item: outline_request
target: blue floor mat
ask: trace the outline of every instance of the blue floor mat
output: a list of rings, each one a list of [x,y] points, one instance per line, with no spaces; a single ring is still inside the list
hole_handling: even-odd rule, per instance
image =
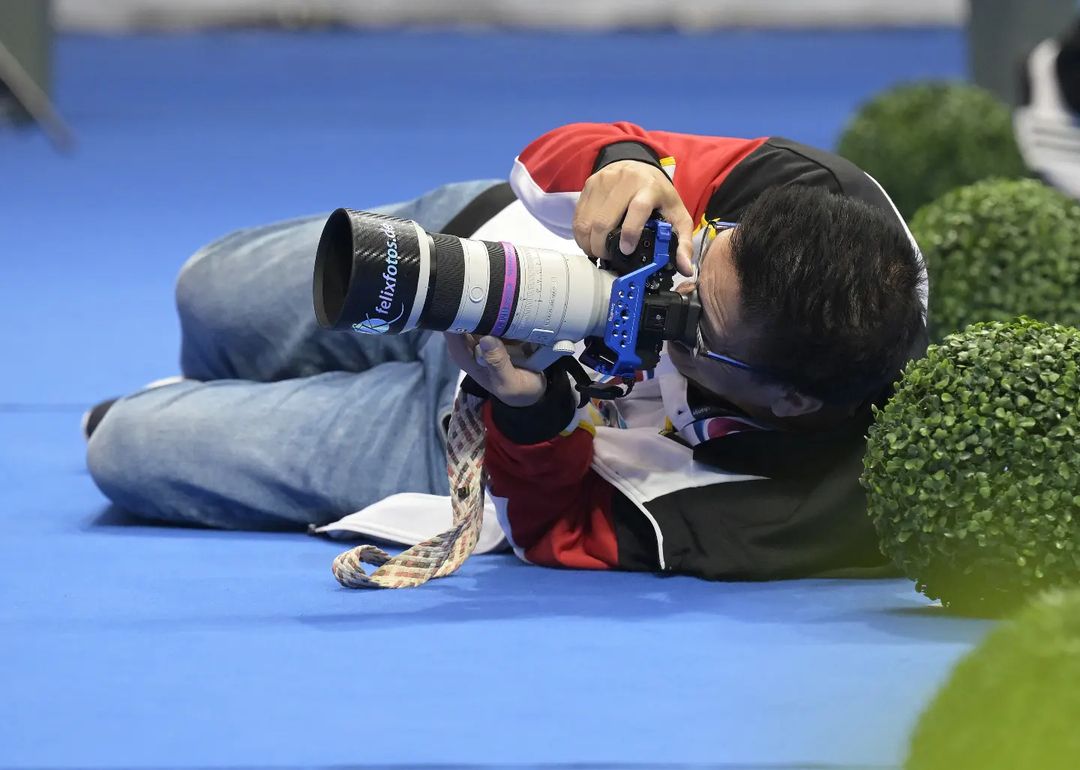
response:
[[[513,156],[534,134],[566,121],[630,119],[651,127],[742,135],[780,134],[829,148],[857,102],[897,80],[962,75],[965,48],[960,31],[743,32],[689,36],[671,33],[604,35],[415,32],[221,33],[197,36],[59,39],[57,104],[80,138],[75,154],[61,157],[36,132],[0,132],[5,179],[0,216],[3,261],[0,331],[5,375],[0,382],[0,767],[300,767],[368,764],[803,767],[895,767],[913,721],[948,669],[985,631],[986,624],[945,617],[902,580],[714,584],[687,578],[542,570],[502,556],[474,557],[458,575],[415,591],[362,593],[337,588],[328,567],[341,546],[299,535],[232,533],[145,526],[108,507],[86,474],[77,417],[85,405],[176,371],[177,335],[171,285],[181,261],[199,245],[233,228],[348,205],[360,207],[409,197],[447,180],[505,175]]]

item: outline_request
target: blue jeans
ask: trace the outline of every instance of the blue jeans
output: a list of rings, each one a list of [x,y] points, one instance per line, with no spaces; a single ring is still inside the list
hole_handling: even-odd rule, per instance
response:
[[[329,522],[396,492],[448,493],[443,418],[450,413],[458,372],[448,355],[441,334],[419,330],[394,337],[321,330],[314,317],[311,273],[324,215],[235,232],[198,251],[181,269],[175,292],[182,333],[181,370],[187,381],[134,393],[115,403],[95,430],[88,445],[88,467],[99,489],[119,507],[152,519],[227,528],[274,529]],[[429,230],[438,231],[471,200],[498,180],[447,184],[415,200],[375,210],[416,221]]]

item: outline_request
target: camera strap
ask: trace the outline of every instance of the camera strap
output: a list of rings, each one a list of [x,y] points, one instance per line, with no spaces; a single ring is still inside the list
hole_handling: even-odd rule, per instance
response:
[[[578,408],[585,406],[592,398],[611,400],[625,397],[631,393],[635,381],[623,382],[625,389],[614,383],[598,383],[593,381],[580,362],[572,356],[568,355],[560,358],[546,370],[549,377],[553,373],[560,371],[566,372],[573,380],[575,389],[579,395]]]
[[[340,584],[349,588],[377,589],[415,587],[435,578],[443,577],[454,573],[474,550],[481,530],[484,514],[483,463],[486,433],[482,416],[483,399],[462,390],[458,395],[453,408],[447,438],[447,469],[451,494],[452,528],[411,547],[394,557],[374,545],[359,545],[341,554],[333,561],[332,570]],[[375,566],[374,572],[367,572],[364,565]]]
[[[413,546],[395,557],[373,545],[360,545],[341,554],[333,561],[332,572],[344,587],[373,589],[413,587],[455,572],[474,550],[483,521],[483,458],[485,446],[485,429],[481,413],[484,397],[475,392],[476,383],[463,386],[453,409],[447,438],[448,448],[447,454],[453,524],[451,529]],[[565,355],[547,368],[544,373],[549,377],[563,371],[570,375],[579,394],[579,409],[592,398],[613,399],[624,397],[632,391],[634,382],[625,383],[625,390],[612,383],[595,383],[574,356]],[[367,572],[364,565],[375,566],[374,572]]]

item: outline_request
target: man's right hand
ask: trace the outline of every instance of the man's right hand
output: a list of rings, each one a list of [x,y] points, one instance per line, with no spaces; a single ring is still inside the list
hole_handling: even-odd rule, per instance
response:
[[[609,164],[587,178],[575,209],[573,229],[577,244],[586,254],[597,259],[605,257],[605,242],[608,234],[622,224],[620,247],[623,253],[631,253],[637,247],[644,225],[654,210],[658,210],[671,225],[679,240],[678,252],[675,256],[675,267],[685,276],[692,275],[691,257],[692,253],[693,221],[674,186],[662,170],[641,161],[623,160]]]

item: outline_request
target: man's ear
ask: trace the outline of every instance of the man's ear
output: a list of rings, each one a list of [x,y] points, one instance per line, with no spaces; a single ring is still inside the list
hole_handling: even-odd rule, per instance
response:
[[[783,418],[796,417],[814,413],[820,410],[824,402],[818,398],[804,394],[798,391],[790,389],[785,389],[782,394],[773,399],[771,406],[771,410],[776,417]]]

